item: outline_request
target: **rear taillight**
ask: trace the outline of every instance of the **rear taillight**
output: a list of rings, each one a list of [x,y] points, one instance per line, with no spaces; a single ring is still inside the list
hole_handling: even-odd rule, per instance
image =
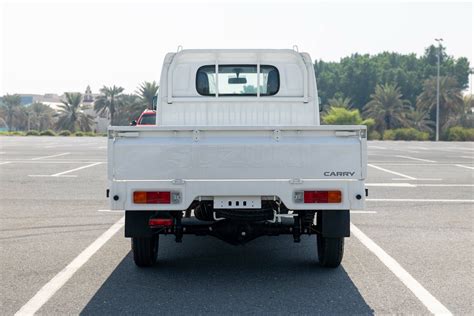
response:
[[[179,192],[159,191],[135,191],[133,194],[133,202],[136,204],[176,204],[180,203],[181,199],[181,195]]]
[[[153,228],[154,227],[169,227],[173,225],[173,219],[161,218],[152,218],[150,219],[149,220],[149,226]]]
[[[331,191],[298,191],[294,193],[294,201],[297,203],[341,203],[342,197],[341,191],[335,190]]]

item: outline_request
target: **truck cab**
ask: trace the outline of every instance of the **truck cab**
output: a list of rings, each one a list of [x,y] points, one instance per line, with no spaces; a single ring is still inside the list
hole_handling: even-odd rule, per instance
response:
[[[366,127],[349,125],[339,126],[320,125],[318,93],[313,65],[309,55],[292,50],[255,49],[251,50],[184,50],[166,55],[162,69],[156,120],[156,125],[136,127],[110,126],[108,133],[108,173],[111,209],[125,210],[125,236],[131,238],[135,263],[140,267],[151,266],[157,261],[159,236],[172,234],[178,243],[187,235],[209,235],[234,245],[245,244],[261,236],[289,235],[296,242],[307,237],[315,237],[318,261],[323,267],[338,267],[343,257],[344,238],[349,237],[350,210],[363,209],[365,198],[365,181],[367,170]]]

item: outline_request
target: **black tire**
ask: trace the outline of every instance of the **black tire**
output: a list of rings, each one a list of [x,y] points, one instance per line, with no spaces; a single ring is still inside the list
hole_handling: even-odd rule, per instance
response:
[[[318,212],[317,217],[317,225],[319,232],[317,236],[317,249],[319,261],[319,264],[324,267],[331,268],[336,268],[340,265],[343,258],[344,248],[344,237],[332,237],[334,238],[327,237],[323,237],[321,233],[322,231],[322,212]]]
[[[139,267],[148,267],[152,266],[156,263],[157,259],[158,250],[159,244],[159,237],[160,236],[156,235],[151,237],[133,237],[131,242],[132,246],[133,255],[135,264]]]
[[[317,235],[317,243],[319,263],[321,266],[329,268],[337,268],[340,264],[343,258],[344,246],[344,237],[332,238],[324,237],[320,235]]]

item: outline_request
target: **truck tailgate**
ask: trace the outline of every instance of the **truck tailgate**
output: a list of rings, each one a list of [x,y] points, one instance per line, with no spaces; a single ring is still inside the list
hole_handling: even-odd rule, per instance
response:
[[[131,187],[146,189],[149,185],[154,188],[184,186],[185,192],[184,206],[194,199],[207,194],[215,197],[221,189],[216,184],[226,185],[226,195],[274,195],[281,194],[278,183],[284,182],[290,191],[299,186],[311,183],[330,187],[339,186],[350,192],[348,185],[356,183],[359,188],[366,177],[366,126],[273,127],[193,127],[189,128],[175,127],[111,127],[109,131],[108,162],[108,175],[112,192],[124,196],[122,200],[111,202],[114,208],[134,208],[130,201]],[[191,192],[186,188],[186,184],[197,183]],[[249,188],[255,191],[249,193]]]

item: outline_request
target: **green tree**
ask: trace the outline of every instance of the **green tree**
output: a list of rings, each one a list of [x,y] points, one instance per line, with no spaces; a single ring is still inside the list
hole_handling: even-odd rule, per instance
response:
[[[82,131],[91,131],[91,126],[93,122],[92,116],[86,114],[81,110],[82,94],[80,93],[71,93],[65,92],[65,99],[60,102],[64,103],[58,107],[60,107],[59,112],[57,124],[57,130],[68,130],[74,132],[78,129]]]
[[[115,118],[115,114],[119,106],[120,108],[120,96],[124,90],[124,88],[113,85],[112,87],[108,87],[104,86],[100,90],[101,94],[96,100],[94,104],[94,109],[98,114],[102,115],[106,113],[110,114],[111,125],[116,125]]]
[[[360,125],[363,120],[359,112],[360,111],[356,109],[352,110],[342,107],[330,107],[326,115],[324,115],[322,119],[324,124],[333,125]]]
[[[417,96],[423,91],[423,81],[437,74],[437,59],[438,47],[431,45],[425,50],[425,54],[419,57],[415,54],[402,54],[390,52],[385,52],[374,55],[355,54],[343,58],[338,62],[316,61],[314,67],[318,85],[318,93],[325,105],[329,99],[342,96],[348,97],[354,102],[355,108],[360,108],[370,101],[370,96],[374,93],[376,85],[382,85],[388,83],[396,83],[405,99],[409,100],[411,104],[415,104]],[[440,72],[442,76],[446,75],[455,77],[460,88],[464,90],[467,86],[470,66],[466,57],[455,58],[447,54],[445,47],[441,47],[441,63]]]
[[[371,100],[364,106],[364,116],[375,119],[375,129],[382,134],[387,129],[389,129],[407,126],[408,122],[407,113],[411,109],[409,101],[402,99],[402,95],[399,88],[394,84],[376,85],[374,94],[371,95]]]
[[[350,98],[345,98],[341,96],[337,96],[328,100],[328,104],[323,107],[324,111],[324,113],[327,113],[330,109],[334,107],[337,108],[341,108],[350,109],[352,108],[352,104]]]
[[[328,112],[324,115],[322,119],[324,124],[333,125],[366,125],[369,129],[375,124],[374,120],[370,118],[363,120],[360,114],[359,110],[355,109],[352,110],[344,107],[334,106],[329,108]]]
[[[38,130],[39,131],[51,129],[53,128],[55,111],[48,106],[40,102],[36,102],[28,106],[27,111],[30,120],[29,124],[30,129]]]
[[[116,125],[123,126],[129,125],[132,120],[136,120],[140,115],[147,107],[139,96],[132,94],[121,94],[119,100],[120,106],[117,111],[115,121]]]
[[[12,131],[14,117],[19,115],[20,108],[21,102],[21,96],[16,94],[14,95],[7,94],[2,97],[2,101],[8,127],[8,131]]]
[[[151,82],[147,82],[145,81],[139,86],[137,91],[136,92],[140,99],[145,103],[147,108],[149,109],[153,109],[153,98],[158,94],[159,86],[155,81]]]
[[[464,103],[461,88],[454,77],[444,76],[440,78],[439,100],[440,110],[440,133],[458,122],[460,115],[462,115],[464,111]],[[422,93],[419,96],[417,102],[417,108],[425,111],[429,111],[431,119],[434,121],[436,120],[437,77],[433,77],[424,81]]]
[[[459,119],[459,122],[463,127],[468,128],[474,128],[474,111],[473,113],[474,105],[474,96],[472,95],[465,95],[464,98],[464,104],[462,112]]]
[[[413,110],[408,113],[408,118],[410,122],[410,125],[420,131],[432,133],[434,128],[435,124],[430,118],[430,114],[428,111],[421,109],[415,109],[417,110]]]

